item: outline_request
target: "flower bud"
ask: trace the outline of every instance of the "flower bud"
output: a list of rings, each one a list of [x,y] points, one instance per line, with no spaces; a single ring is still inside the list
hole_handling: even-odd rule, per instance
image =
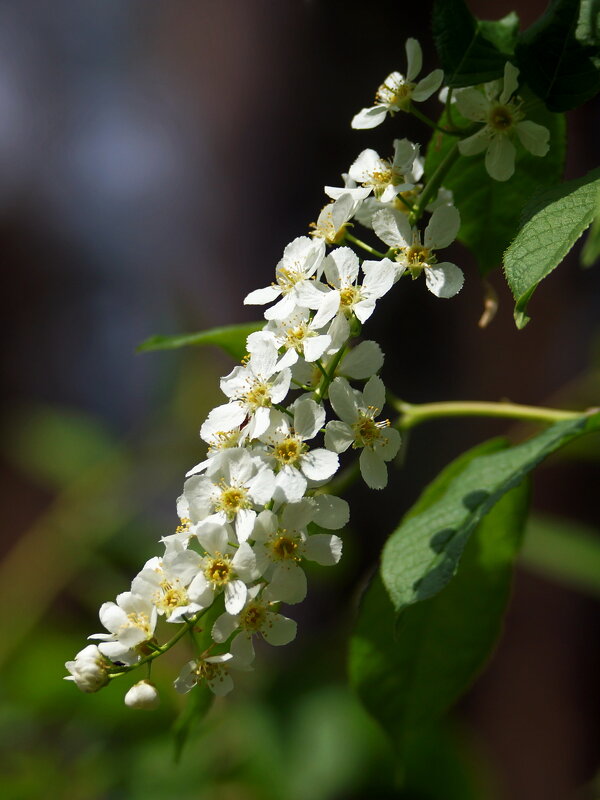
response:
[[[89,645],[77,654],[74,661],[66,662],[65,666],[71,674],[64,679],[74,681],[79,689],[84,692],[89,693],[96,692],[108,683],[107,663],[96,645]]]
[[[160,702],[159,695],[154,685],[146,680],[142,680],[129,689],[125,696],[124,701],[127,706],[131,708],[150,710],[157,708]]]

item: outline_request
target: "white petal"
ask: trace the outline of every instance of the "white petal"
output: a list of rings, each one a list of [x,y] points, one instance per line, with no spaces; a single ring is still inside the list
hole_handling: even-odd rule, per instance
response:
[[[531,121],[526,120],[518,123],[515,127],[516,132],[523,147],[534,155],[539,156],[545,156],[549,148],[549,139],[550,133],[547,128]]]
[[[382,410],[385,404],[386,394],[385,386],[382,380],[378,376],[374,376],[369,379],[364,388],[363,393],[364,402],[368,408],[370,406]]]
[[[517,68],[511,63],[507,61],[505,65],[503,89],[499,99],[501,104],[506,104],[517,89],[518,87],[518,81],[519,69]]]
[[[294,293],[290,292],[282,297],[280,301],[270,308],[265,311],[264,316],[266,320],[276,320],[285,319],[293,313],[296,307],[296,298]]]
[[[321,358],[331,345],[332,341],[331,337],[327,334],[309,337],[304,340],[303,347],[303,353],[305,361],[309,363],[313,363],[317,360]]]
[[[243,581],[248,582],[255,580],[258,576],[258,572],[256,566],[256,557],[252,547],[246,542],[242,542],[234,554],[232,561],[232,565],[236,573]]]
[[[247,594],[247,588],[245,584],[242,580],[233,580],[225,585],[224,596],[225,594],[225,607],[227,612],[233,615],[238,614],[242,609],[246,602]]]
[[[486,153],[485,160],[485,166],[490,176],[496,180],[501,181],[507,180],[514,174],[515,156],[515,147],[506,135],[498,135],[493,137]]]
[[[276,502],[295,503],[299,502],[305,494],[307,487],[307,480],[298,469],[292,467],[286,466],[277,475],[275,489],[273,497]]]
[[[311,440],[323,426],[325,422],[326,413],[324,407],[308,397],[302,397],[295,403],[294,410],[294,428],[297,434],[304,440]]]
[[[387,107],[382,105],[378,105],[370,108],[363,108],[359,113],[354,116],[351,123],[351,127],[355,129],[368,129],[376,127],[383,122],[387,113]]]
[[[427,99],[435,92],[439,89],[443,79],[443,70],[437,69],[418,82],[411,96],[414,101],[421,102]]]
[[[274,489],[275,481],[275,477],[273,473],[270,469],[264,468],[259,470],[255,476],[248,482],[248,491],[250,496],[255,503],[260,506],[264,505],[271,500]]]
[[[362,451],[359,460],[361,474],[366,483],[370,488],[379,490],[385,488],[388,478],[386,465],[382,458],[375,452],[366,446]]]
[[[377,448],[377,452],[383,460],[388,461],[395,457],[401,445],[401,437],[399,432],[396,428],[389,427],[383,435],[383,444]]]
[[[273,403],[280,403],[284,400],[288,393],[291,380],[291,371],[287,368],[281,371],[280,373],[271,384],[270,395]]]
[[[348,247],[338,247],[330,253],[324,263],[325,273],[329,282],[337,288],[342,288],[355,282],[358,276],[359,268],[359,261],[358,257],[353,250]]]
[[[274,301],[281,293],[281,289],[276,286],[268,286],[251,292],[245,297],[244,304],[264,304]]]
[[[348,502],[334,495],[321,494],[314,497],[317,508],[314,518],[314,522],[321,527],[333,530],[337,530],[343,527],[348,523],[350,515]]]
[[[316,314],[313,320],[313,324],[315,328],[321,328],[327,324],[334,317],[338,310],[340,305],[340,293],[337,289],[332,291],[328,291],[322,298]]]
[[[326,448],[336,453],[341,453],[346,451],[355,440],[354,434],[350,426],[343,422],[334,420],[329,422],[326,427],[325,434],[325,444]]]
[[[390,209],[384,209],[374,214],[372,219],[373,229],[378,237],[386,244],[390,247],[409,247],[412,242],[412,230],[407,218],[403,213],[394,211]]]
[[[408,38],[406,41],[405,47],[407,59],[407,69],[406,80],[412,82],[422,69],[422,50],[418,41],[413,38]]]
[[[225,642],[238,626],[239,618],[224,612],[216,620],[213,626],[211,634],[214,641],[220,643]]]
[[[219,670],[218,674],[213,679],[207,679],[207,683],[212,692],[217,696],[223,696],[229,693],[234,687],[233,681],[230,675],[223,670]]]
[[[465,156],[472,156],[481,153],[489,146],[490,140],[490,135],[488,129],[484,127],[471,136],[458,142],[458,147],[461,154]]]
[[[228,529],[223,525],[216,524],[212,522],[205,522],[197,528],[196,535],[200,543],[205,550],[212,555],[225,552],[228,544]]]
[[[366,149],[361,152],[348,171],[349,176],[358,183],[362,183],[368,181],[374,171],[381,171],[381,166],[382,160],[377,152],[372,149]]]
[[[441,249],[446,247],[454,241],[460,227],[460,215],[456,207],[449,205],[442,205],[435,209],[425,231],[424,240],[425,247],[433,249]]]
[[[380,370],[383,365],[384,357],[380,347],[376,342],[368,340],[360,343],[347,354],[344,358],[341,367],[341,372],[347,377],[357,379],[364,379],[371,376]]]
[[[238,669],[246,669],[253,662],[255,655],[254,649],[252,641],[252,637],[241,633],[233,639],[230,646],[230,650],[233,656],[233,660],[231,666]]]
[[[482,92],[472,87],[468,88],[462,89],[455,94],[456,104],[461,114],[465,117],[474,121],[485,122],[490,105],[489,101]]]
[[[358,417],[358,409],[356,395],[345,378],[336,377],[329,387],[329,398],[332,406],[337,416],[344,422],[351,425],[357,421]]]
[[[270,645],[279,646],[287,644],[293,640],[296,636],[297,626],[296,622],[279,614],[270,614],[268,624],[261,631],[263,637]]]
[[[256,512],[250,509],[240,509],[237,513],[235,519],[235,530],[238,542],[240,543],[245,543],[252,533],[256,516]],[[273,491],[274,489],[274,480],[273,482]]]
[[[365,277],[363,284],[364,293],[369,295],[369,297],[378,299],[386,294],[393,287],[396,272],[395,265],[390,259],[385,258],[379,261],[364,261],[362,267]]]
[[[289,504],[285,507],[282,516],[282,523],[285,528],[293,530],[299,530],[305,528],[314,518],[316,511],[316,506],[312,498],[305,498],[300,502]]]
[[[427,288],[435,295],[442,298],[450,298],[457,294],[461,289],[464,282],[464,276],[461,270],[454,264],[448,262],[444,262],[425,269],[425,276]]]
[[[321,447],[306,453],[301,460],[301,468],[303,472],[309,480],[321,481],[326,480],[333,476],[339,467],[339,460],[337,454]]]
[[[295,604],[301,602],[305,599],[307,592],[307,583],[304,571],[296,564],[284,565],[277,566],[270,582],[264,591],[264,596],[271,601],[280,601],[291,604]]]
[[[323,534],[315,534],[308,537],[304,547],[304,554],[307,559],[324,566],[330,566],[338,563],[342,554],[342,541],[337,535]]]

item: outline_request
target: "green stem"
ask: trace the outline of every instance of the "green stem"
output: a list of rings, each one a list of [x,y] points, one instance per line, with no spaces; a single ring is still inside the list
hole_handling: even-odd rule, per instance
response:
[[[395,398],[390,398],[390,402],[401,415],[396,425],[401,430],[407,430],[429,420],[440,418],[470,416],[497,417],[527,420],[543,423],[553,423],[558,421],[580,417],[584,412],[545,408],[515,404],[506,402],[502,403],[471,401],[444,402],[420,404],[411,404]]]
[[[419,198],[418,202],[410,215],[409,219],[412,225],[419,221],[428,204],[438,190],[447,174],[460,154],[458,148],[458,142],[455,142],[444,158],[440,163],[427,183]]]
[[[384,258],[385,254],[373,248],[347,231],[345,233],[345,239],[350,242],[363,249],[369,253],[379,258]]]
[[[463,132],[451,130],[441,127],[415,107],[411,106],[410,112],[421,121],[433,129],[447,135],[461,137]]]
[[[327,365],[327,369],[319,385],[315,391],[315,398],[317,402],[321,402],[326,395],[329,387],[335,375],[335,372],[347,348],[348,342],[346,342],[335,355]]]
[[[163,645],[159,647],[152,653],[145,657],[135,664],[127,667],[116,667],[118,671],[110,672],[108,678],[112,679],[128,673],[144,665],[149,663],[172,648],[175,644],[194,627],[202,616],[208,609],[201,609],[196,615],[186,622],[170,640]]]

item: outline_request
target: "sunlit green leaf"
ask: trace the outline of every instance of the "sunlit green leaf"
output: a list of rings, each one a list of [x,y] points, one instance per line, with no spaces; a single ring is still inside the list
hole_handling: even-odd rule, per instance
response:
[[[592,266],[600,257],[600,192],[599,192],[596,203],[593,222],[581,254],[581,262],[583,266],[588,267]]]
[[[399,618],[378,575],[364,595],[350,650],[350,673],[352,682],[369,711],[403,747],[411,734],[441,716],[466,688],[485,662],[498,636],[510,588],[513,562],[520,542],[527,510],[528,486],[525,482],[507,493],[479,525],[468,543],[455,578],[436,596],[405,609]],[[464,454],[439,475],[405,517],[403,525],[438,504],[456,478],[473,462],[508,446],[501,440],[492,440]]]
[[[557,182],[562,174],[565,155],[565,122],[563,116],[548,112],[540,102],[524,89],[520,94],[524,97],[527,118],[550,129],[550,150],[545,157],[534,157],[518,144],[514,176],[503,182],[493,180],[486,171],[483,154],[459,157],[443,181],[443,185],[453,192],[455,203],[461,215],[461,224],[458,239],[473,251],[483,275],[501,265],[503,253],[517,233],[523,206],[534,193]],[[427,148],[425,171],[428,180],[456,142],[456,137],[435,132]],[[471,124],[453,109],[451,121],[464,126]],[[449,121],[445,113],[440,120],[441,126],[447,126]]]
[[[383,551],[381,571],[384,584],[397,611],[433,596],[445,586],[455,573],[464,547],[475,527],[508,490],[518,485],[544,458],[584,433],[600,429],[600,413],[592,416],[584,416],[556,423],[538,435],[521,444],[498,453],[480,456],[469,463],[465,470],[451,481],[443,497],[426,511],[402,523],[387,541]]]
[[[519,328],[523,328],[530,319],[526,311],[529,300],[542,279],[548,276],[561,262],[587,227],[591,224],[594,217],[600,184],[600,169],[596,169],[584,177],[561,184],[535,196],[526,207],[524,211],[525,222],[504,255],[504,271],[515,300],[515,320]]]
[[[167,336],[156,335],[151,337],[138,346],[137,352],[144,352],[168,349],[174,349],[187,346],[196,346],[213,345],[219,347],[237,360],[241,360],[246,352],[246,340],[248,335],[262,328],[265,323],[257,322],[234,325],[214,328],[196,333]]]
[[[445,73],[445,84],[451,87],[461,87],[489,81],[502,76],[507,59],[514,51],[519,23],[517,15],[513,12],[500,20],[492,22],[477,20],[471,13],[464,0],[435,0],[432,16],[432,30],[440,61]]]

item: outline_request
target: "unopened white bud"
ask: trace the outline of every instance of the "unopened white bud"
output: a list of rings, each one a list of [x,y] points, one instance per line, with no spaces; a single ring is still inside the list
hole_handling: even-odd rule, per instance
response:
[[[89,645],[77,654],[74,661],[66,662],[65,666],[71,674],[64,679],[74,681],[81,691],[89,693],[96,692],[108,683],[107,663],[96,645]]]
[[[153,684],[146,680],[142,680],[129,689],[125,696],[124,701],[127,706],[131,708],[150,710],[157,708],[160,703],[159,693]]]

